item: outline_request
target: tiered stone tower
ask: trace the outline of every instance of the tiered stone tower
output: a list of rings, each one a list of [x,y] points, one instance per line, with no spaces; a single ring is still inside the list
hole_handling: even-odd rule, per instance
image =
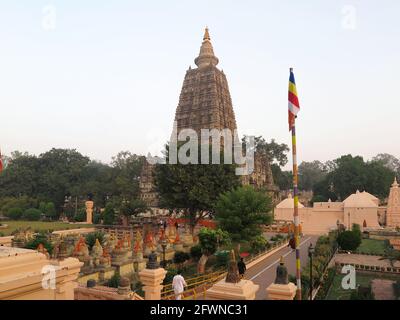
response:
[[[215,55],[212,46],[208,29],[206,27],[199,55],[194,61],[198,68],[193,69],[190,67],[186,72],[175,116],[178,134],[183,129],[190,128],[196,131],[200,138],[200,129],[229,129],[233,132],[236,128],[236,122],[227,80],[223,71],[219,70],[216,66],[220,60]]]
[[[177,134],[184,129],[192,129],[196,131],[200,140],[200,135],[201,129],[217,129],[219,130],[228,129],[234,134],[237,126],[227,79],[223,71],[216,67],[220,60],[215,56],[208,29],[206,28],[198,57],[194,61],[197,67],[193,69],[190,67],[186,72],[178,104],[175,115],[175,126],[173,134]],[[269,159],[262,155],[256,153],[253,174],[242,176],[242,183],[252,185],[256,188],[264,188],[272,194],[277,195],[278,188],[274,185]],[[154,208],[157,204],[157,194],[154,192],[152,172],[155,166],[146,163],[142,170],[141,183],[141,197],[149,206]],[[220,143],[223,144],[223,138]]]
[[[386,222],[387,226],[392,227],[400,227],[400,190],[398,182],[397,184],[397,179],[395,178],[394,182],[391,187],[389,196],[388,201],[387,211],[386,218]]]

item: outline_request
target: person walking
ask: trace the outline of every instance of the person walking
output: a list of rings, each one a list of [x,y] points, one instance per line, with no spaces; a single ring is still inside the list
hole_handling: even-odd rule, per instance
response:
[[[187,285],[185,281],[183,275],[182,277],[181,272],[179,269],[177,272],[177,275],[174,276],[172,283],[172,285],[174,292],[176,300],[181,300],[181,297],[184,290],[184,287],[187,287]]]
[[[240,258],[240,260],[237,265],[238,267],[239,274],[241,278],[242,280],[246,271],[246,266],[243,260],[243,258]]]

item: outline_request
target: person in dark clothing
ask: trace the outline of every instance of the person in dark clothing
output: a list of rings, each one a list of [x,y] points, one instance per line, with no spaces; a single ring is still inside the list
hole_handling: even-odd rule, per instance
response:
[[[239,274],[241,278],[243,278],[246,270],[246,266],[243,260],[243,258],[241,258],[237,265],[238,267]]]
[[[164,230],[166,230],[167,226],[167,222],[168,221],[164,220]]]

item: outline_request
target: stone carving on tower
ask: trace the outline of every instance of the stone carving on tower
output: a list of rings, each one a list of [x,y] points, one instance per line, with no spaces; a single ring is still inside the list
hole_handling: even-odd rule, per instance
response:
[[[395,179],[390,190],[388,201],[387,211],[386,218],[386,223],[388,227],[400,227],[400,190],[399,185],[396,178]]]

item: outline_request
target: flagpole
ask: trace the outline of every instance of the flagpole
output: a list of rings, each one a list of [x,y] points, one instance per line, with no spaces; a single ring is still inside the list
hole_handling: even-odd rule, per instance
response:
[[[293,183],[294,215],[294,237],[295,243],[296,265],[296,286],[297,284],[296,299],[301,301],[301,273],[300,256],[300,252],[299,243],[300,245],[299,236],[299,226],[298,203],[298,175],[296,139],[295,117],[293,121],[293,125],[291,130],[292,136],[292,146],[293,168]],[[293,70],[291,67],[290,69],[291,73]]]

